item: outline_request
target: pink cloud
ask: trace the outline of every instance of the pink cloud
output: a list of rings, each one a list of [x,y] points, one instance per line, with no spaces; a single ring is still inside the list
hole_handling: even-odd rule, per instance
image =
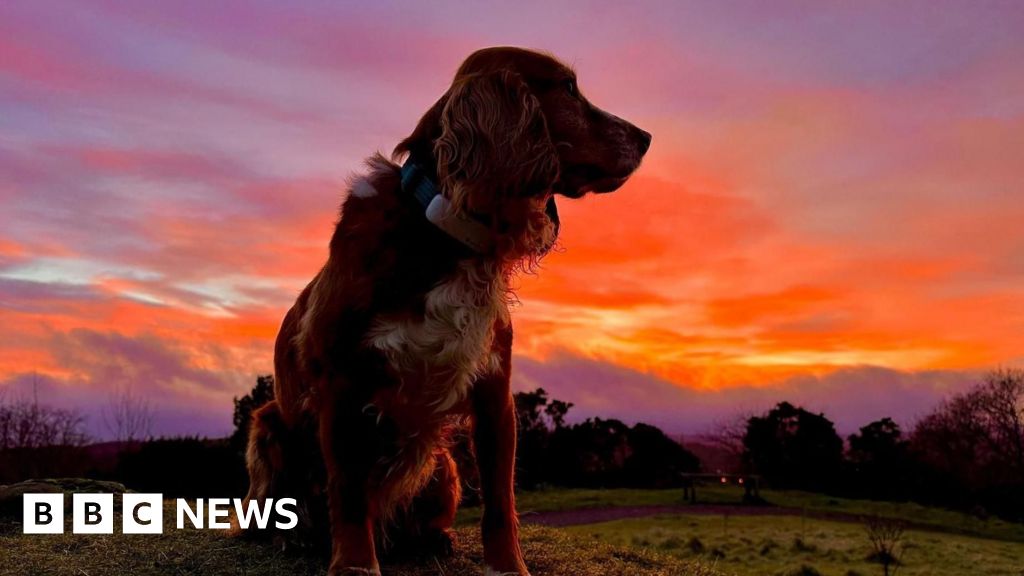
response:
[[[652,415],[674,426],[702,420],[701,406],[716,413],[746,402],[765,403],[789,394],[851,414],[849,422],[875,412],[844,391],[863,388],[872,402],[910,417],[960,373],[1019,358],[1023,339],[1021,166],[1021,9],[1014,7],[934,11],[915,5],[832,6],[809,12],[790,6],[651,4],[582,10],[532,0],[512,6],[295,4],[283,12],[274,4],[228,2],[211,4],[111,2],[63,4],[59,14],[42,3],[0,5],[0,95],[4,137],[0,139],[0,368],[10,375],[38,372],[70,395],[75,386],[99,394],[109,378],[135,374],[187,407],[189,390],[204,388],[223,402],[269,366],[275,327],[294,296],[322,263],[346,176],[377,148],[389,149],[441,93],[462,57],[479,46],[510,43],[548,48],[576,65],[584,92],[601,105],[655,132],[654,146],[640,174],[616,194],[563,203],[563,250],[546,259],[540,276],[521,278],[517,336],[523,377],[559,383],[580,406]],[[595,392],[576,385],[576,373],[604,386]]]

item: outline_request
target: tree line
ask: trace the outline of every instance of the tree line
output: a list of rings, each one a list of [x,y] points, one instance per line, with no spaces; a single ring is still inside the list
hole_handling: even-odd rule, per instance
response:
[[[783,401],[762,414],[750,415],[728,422],[708,438],[720,451],[731,453],[740,472],[760,475],[769,488],[804,490],[878,500],[910,500],[1024,520],[1024,371],[1007,369],[990,372],[975,387],[947,399],[905,432],[891,417],[868,423],[844,440],[826,416]],[[210,440],[192,437],[154,439],[148,437],[152,411],[142,398],[124,392],[114,395],[104,418],[109,430],[120,435],[113,455],[96,448],[111,444],[91,445],[83,429],[85,419],[77,411],[52,408],[35,399],[25,400],[0,399],[0,483],[45,476],[89,476],[126,482],[136,489],[158,491],[177,496],[229,494],[245,490],[244,454],[251,412],[272,397],[273,377],[260,376],[250,393],[235,399],[234,432],[229,438]],[[526,490],[548,485],[571,487],[671,487],[681,485],[681,474],[703,470],[701,462],[687,447],[651,425],[594,417],[571,425],[566,421],[573,404],[550,397],[544,389],[515,393],[518,431],[517,484]],[[462,430],[452,449],[461,463],[468,488],[475,486],[470,432]],[[183,462],[202,462],[217,473],[202,476],[217,486],[196,484],[196,479],[175,473]]]
[[[546,391],[541,388],[531,392],[519,392],[514,395],[519,427],[517,450],[517,483],[526,489],[546,484],[577,487],[636,487],[649,488],[678,486],[681,473],[694,472],[700,470],[700,462],[696,456],[656,427],[641,422],[631,426],[614,419],[590,418],[578,424],[566,425],[566,416],[573,404],[549,398]]]
[[[908,500],[972,510],[980,515],[994,513],[1013,520],[1024,520],[1024,371],[1005,369],[990,372],[972,388],[945,400],[929,414],[917,421],[908,434],[890,417],[867,423],[843,442],[829,418],[783,401],[764,414],[742,418],[739,424],[725,425],[716,435],[717,444],[737,454],[744,472],[760,474],[773,488],[806,490],[876,500]]]

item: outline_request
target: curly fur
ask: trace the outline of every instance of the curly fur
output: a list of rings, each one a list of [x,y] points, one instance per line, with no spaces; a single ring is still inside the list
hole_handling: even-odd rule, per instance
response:
[[[368,172],[351,180],[329,248],[328,260],[285,316],[275,346],[275,400],[254,414],[247,457],[251,499],[290,496],[300,498],[300,526],[329,526],[332,553],[329,575],[378,573],[375,538],[384,522],[405,520],[415,540],[452,548],[450,529],[460,494],[458,474],[449,451],[451,430],[465,420],[471,420],[483,501],[484,562],[492,573],[527,575],[519,546],[513,489],[515,416],[510,387],[512,333],[509,312],[512,276],[534,267],[556,242],[557,226],[545,210],[554,193],[577,198],[590,188],[610,191],[626,180],[647,148],[651,136],[560,88],[575,73],[549,56],[516,48],[481,50],[467,58],[447,92],[425,113],[410,136],[397,145],[391,161],[377,154],[367,161]],[[426,167],[456,211],[487,224],[495,240],[490,254],[473,253],[424,218],[422,206],[403,192],[398,163],[406,154],[433,161]]]

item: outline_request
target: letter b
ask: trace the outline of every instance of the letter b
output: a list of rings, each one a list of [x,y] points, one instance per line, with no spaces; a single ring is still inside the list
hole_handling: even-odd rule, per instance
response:
[[[51,511],[52,506],[48,503],[42,502],[36,504],[36,524],[48,524],[52,522],[53,518]]]
[[[73,505],[72,524],[74,533],[91,534],[113,534],[113,519],[114,513],[113,494],[73,494]]]
[[[63,510],[64,498],[62,494],[46,494],[24,493],[23,498],[23,534],[61,534],[64,530],[64,519]]]

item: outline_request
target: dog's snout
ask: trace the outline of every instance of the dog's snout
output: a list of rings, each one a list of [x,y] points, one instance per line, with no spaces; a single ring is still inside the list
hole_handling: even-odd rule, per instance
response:
[[[649,149],[652,139],[652,135],[648,132],[638,128],[636,128],[638,136],[639,145],[639,149],[640,155],[644,155]]]

